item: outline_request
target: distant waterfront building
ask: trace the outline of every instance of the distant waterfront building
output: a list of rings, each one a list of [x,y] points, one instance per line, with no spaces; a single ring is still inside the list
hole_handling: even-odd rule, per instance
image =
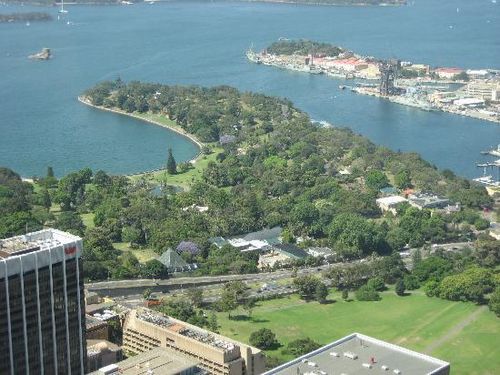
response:
[[[264,373],[266,375],[342,374],[356,375],[375,374],[418,375],[448,375],[450,371],[450,364],[441,360],[388,343],[374,338],[357,333],[352,334],[284,364]]]
[[[492,82],[477,81],[467,83],[466,92],[468,96],[478,99],[490,100],[495,101],[497,94],[500,90],[500,83],[491,81]]]
[[[86,350],[83,281],[81,254],[82,250],[82,240],[78,237],[55,229],[48,229],[10,238],[0,241],[0,374],[16,375],[21,374],[84,374]]]
[[[165,348],[198,362],[200,367],[210,374],[225,375],[257,375],[263,373],[265,369],[265,359],[263,353],[258,349],[205,330],[185,322],[143,308],[130,311],[125,320],[123,327],[123,350],[129,353],[138,354],[157,347]]]
[[[485,103],[484,99],[472,98],[462,98],[453,101],[453,104],[458,107],[467,108],[475,108],[484,107]]]
[[[459,68],[436,68],[435,70],[434,68],[434,72],[439,78],[446,79],[453,79],[458,75],[464,73],[464,70]]]

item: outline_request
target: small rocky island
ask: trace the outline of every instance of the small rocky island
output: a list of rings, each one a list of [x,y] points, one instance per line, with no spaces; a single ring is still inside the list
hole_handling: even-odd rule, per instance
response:
[[[40,52],[30,55],[29,58],[35,60],[47,60],[51,58],[51,50],[48,48],[43,48]]]

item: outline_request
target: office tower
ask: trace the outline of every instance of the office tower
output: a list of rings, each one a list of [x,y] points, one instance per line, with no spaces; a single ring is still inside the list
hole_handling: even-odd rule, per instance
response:
[[[0,241],[0,374],[45,374],[84,374],[86,349],[85,340],[85,315],[81,253],[82,249],[82,240],[78,237],[55,229],[48,229],[10,238]]]

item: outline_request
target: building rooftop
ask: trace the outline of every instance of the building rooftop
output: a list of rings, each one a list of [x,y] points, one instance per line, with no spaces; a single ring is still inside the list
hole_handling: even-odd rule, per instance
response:
[[[86,339],[87,345],[87,354],[88,356],[92,355],[96,355],[101,352],[106,351],[112,351],[114,352],[121,351],[121,347],[107,340]]]
[[[149,374],[162,375],[169,375],[181,373],[197,366],[198,363],[165,348],[158,347],[151,350],[129,358],[116,364],[107,366],[96,371],[90,374],[93,375],[143,375]]]
[[[440,197],[432,193],[414,193],[409,195],[408,199],[410,204],[422,208],[433,208],[444,207],[450,203],[450,199]]]
[[[247,241],[251,241],[256,240],[267,241],[270,245],[280,243],[279,237],[281,236],[282,228],[279,226],[268,229],[264,229],[256,232],[249,233],[242,237],[241,238]]]
[[[45,229],[45,230],[0,240],[0,259],[13,256],[17,256],[62,245],[76,242],[82,240],[78,237],[55,229]]]
[[[104,321],[96,318],[91,315],[87,314],[86,313],[85,320],[86,326],[86,330],[87,332],[98,328],[107,326],[107,323]]]
[[[352,334],[280,366],[265,373],[265,375],[277,374],[284,375],[297,375],[301,374],[308,375],[344,374],[348,375],[365,374],[388,374],[415,375],[448,373],[450,363],[376,339],[357,333]]]
[[[144,309],[137,311],[137,316],[138,319],[172,331],[200,342],[219,349],[232,351],[236,345],[229,341],[224,340],[217,336],[205,330],[192,328],[182,324],[178,321],[163,315],[157,313],[153,313],[151,310]]]
[[[407,199],[403,198],[403,197],[395,195],[396,196],[390,196],[376,199],[377,204],[381,204],[386,205],[388,206],[402,203],[407,202]]]
[[[307,252],[293,244],[277,244],[273,246],[276,250],[289,256],[296,259],[302,259],[308,256]]]

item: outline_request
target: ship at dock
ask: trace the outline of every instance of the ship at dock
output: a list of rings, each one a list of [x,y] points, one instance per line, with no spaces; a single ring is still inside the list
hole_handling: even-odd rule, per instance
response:
[[[500,192],[500,159],[495,160],[495,161],[478,164],[477,165],[478,168],[483,168],[483,176],[473,179],[473,181],[485,186],[489,194],[492,195]],[[481,154],[493,156],[500,157],[500,144],[496,148],[489,151],[482,151]],[[496,177],[493,176],[496,174]]]
[[[250,47],[246,52],[246,56],[249,61],[259,64],[263,63],[262,62],[262,61],[259,54],[255,52],[254,52],[252,47]]]

